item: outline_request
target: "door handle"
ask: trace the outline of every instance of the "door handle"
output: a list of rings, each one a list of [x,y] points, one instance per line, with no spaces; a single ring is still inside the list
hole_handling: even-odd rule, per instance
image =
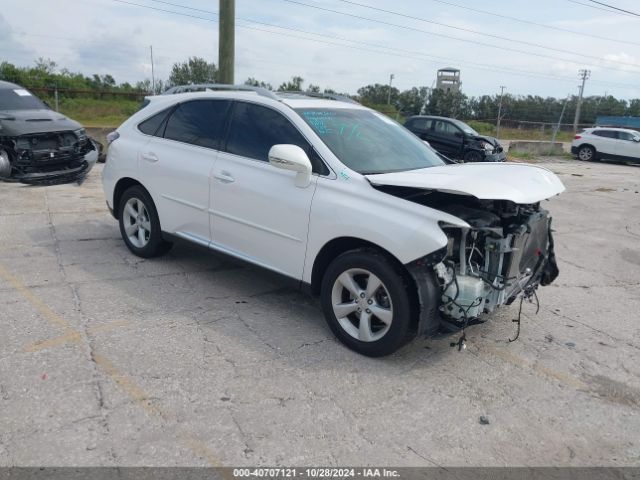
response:
[[[236,180],[235,179],[229,172],[223,171],[222,172],[215,174],[214,175],[214,179],[215,178],[223,183],[232,183]]]
[[[141,154],[142,159],[143,159],[149,162],[156,162],[159,160],[157,156],[152,152],[146,152]]]

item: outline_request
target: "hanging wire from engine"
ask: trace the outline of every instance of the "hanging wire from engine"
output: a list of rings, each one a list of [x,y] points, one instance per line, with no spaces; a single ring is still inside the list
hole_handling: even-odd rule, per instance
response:
[[[540,304],[536,289],[533,285],[523,291],[520,297],[520,303],[519,308],[518,315],[517,319],[513,319],[512,322],[517,324],[516,336],[512,339],[508,338],[509,343],[515,342],[519,338],[521,330],[522,306],[525,299],[530,303],[533,303],[533,298],[535,298],[536,304],[536,316],[539,312]]]

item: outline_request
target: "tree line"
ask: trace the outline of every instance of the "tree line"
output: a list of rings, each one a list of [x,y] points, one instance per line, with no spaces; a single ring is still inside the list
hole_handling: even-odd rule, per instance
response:
[[[175,85],[207,83],[215,83],[218,73],[216,65],[199,57],[191,57],[185,61],[174,63],[168,79],[159,79],[153,84],[149,78],[132,84],[127,82],[119,83],[110,75],[86,75],[61,68],[52,60],[39,58],[32,67],[19,67],[5,61],[0,64],[0,80],[10,81],[33,89],[54,87],[61,90],[63,96],[65,90],[94,92],[101,97],[108,93],[133,95],[158,94]],[[501,95],[468,96],[462,92],[448,92],[423,86],[418,86],[402,91],[395,87],[376,83],[359,88],[356,95],[348,95],[366,105],[398,118],[421,114],[439,115],[468,120],[495,122],[497,118]],[[577,103],[577,96],[562,98],[505,94],[502,98],[502,119],[524,122],[553,124],[557,122],[564,107],[565,111],[564,123],[572,122]],[[589,96],[584,98],[582,107],[581,124],[593,124],[599,115],[626,116],[640,116],[640,99],[626,100],[608,96]],[[314,93],[337,93],[330,88],[324,88],[312,83],[305,85],[305,80],[299,76],[294,76],[275,87],[269,83],[250,77],[243,82],[248,85],[281,91],[302,91]]]

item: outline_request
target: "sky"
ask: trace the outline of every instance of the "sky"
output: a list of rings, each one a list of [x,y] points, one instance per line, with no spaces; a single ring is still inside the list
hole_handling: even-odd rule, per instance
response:
[[[388,82],[393,73],[393,85],[402,90],[417,86],[433,86],[438,68],[453,67],[461,69],[462,89],[467,95],[498,94],[502,85],[511,94],[563,97],[577,92],[580,68],[592,71],[584,95],[613,95],[619,98],[640,98],[640,16],[612,12],[588,0],[343,0],[236,0],[236,84],[253,77],[276,86],[295,75],[303,77],[306,82],[353,94],[363,85]],[[60,67],[86,74],[112,74],[117,82],[135,82],[151,77],[150,45],[153,45],[155,78],[167,79],[173,63],[198,55],[218,64],[218,0],[0,0],[0,60],[23,66],[33,65],[38,56],[53,59]],[[617,7],[640,13],[639,0],[600,0]]]

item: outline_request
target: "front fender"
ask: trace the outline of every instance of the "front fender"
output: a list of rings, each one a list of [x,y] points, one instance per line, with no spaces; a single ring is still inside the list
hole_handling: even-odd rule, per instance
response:
[[[364,179],[353,179],[349,182],[320,178],[313,201],[310,218],[307,252],[303,277],[304,281],[310,283],[315,259],[322,248],[328,243],[336,238],[347,237],[361,239],[378,246],[390,253],[402,264],[407,264],[446,246],[448,240],[438,223],[443,222],[462,227],[470,227],[467,223],[455,216],[399,198],[376,190]]]

